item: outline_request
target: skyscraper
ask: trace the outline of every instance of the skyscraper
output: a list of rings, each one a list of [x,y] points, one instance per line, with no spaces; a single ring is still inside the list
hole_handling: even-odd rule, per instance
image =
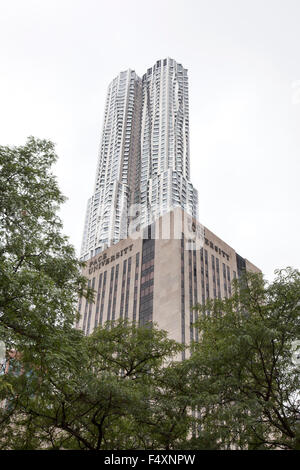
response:
[[[198,196],[190,180],[188,79],[187,70],[173,60],[169,58],[159,61],[140,78],[132,71],[121,72],[109,85],[106,101],[101,143],[99,153],[94,193],[88,201],[81,253],[81,259],[87,259],[113,244],[128,236],[129,210],[133,204],[138,204],[138,214],[141,227],[145,226],[173,208],[179,206],[192,216],[197,217]]]
[[[138,188],[138,170],[140,154],[140,126],[141,94],[142,90],[141,79],[131,70],[119,74],[109,85],[106,100],[101,142],[99,153],[95,182],[94,193],[88,201],[81,252],[81,258],[86,259],[101,251],[106,247],[117,242],[121,239],[126,238],[128,230],[126,216],[129,204],[133,202],[133,198]]]
[[[101,144],[96,175],[95,190],[88,204],[81,258],[87,261],[83,274],[88,278],[88,285],[96,292],[94,304],[83,298],[79,299],[78,310],[81,316],[77,326],[88,335],[98,326],[119,318],[126,318],[141,325],[155,322],[159,327],[168,331],[171,338],[184,343],[199,339],[197,330],[193,325],[198,316],[193,307],[197,303],[205,304],[207,300],[232,296],[231,281],[245,270],[257,272],[258,268],[241,256],[229,245],[199,223],[197,215],[197,193],[190,180],[188,79],[187,70],[170,58],[159,61],[140,78],[132,71],[122,72],[109,86],[106,102]],[[138,213],[139,236],[135,237],[131,230],[131,218],[126,215],[132,204]]]
[[[164,213],[177,206],[184,208],[186,212],[197,218],[198,205],[197,192],[190,181],[189,128],[189,109],[187,69],[170,58],[157,61],[153,67],[148,69],[143,78],[143,90],[141,136],[141,191],[140,195],[142,208],[142,220],[143,226],[151,222]]]

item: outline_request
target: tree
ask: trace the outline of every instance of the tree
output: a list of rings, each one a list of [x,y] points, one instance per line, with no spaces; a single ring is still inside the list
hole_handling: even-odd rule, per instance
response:
[[[95,449],[104,448],[172,448],[188,432],[191,419],[187,412],[187,396],[178,395],[176,390],[183,375],[171,360],[183,348],[154,327],[142,328],[123,323],[111,325],[99,329],[87,339],[74,327],[78,295],[85,295],[92,302],[93,296],[80,272],[81,264],[77,261],[73,248],[62,234],[62,224],[56,213],[64,199],[50,170],[57,157],[51,142],[30,137],[24,147],[0,147],[0,337],[7,346],[10,373],[0,376],[0,409],[0,448],[22,449],[53,448]]]
[[[295,349],[299,349],[299,320],[300,276],[299,271],[288,268],[277,272],[277,276],[273,284],[267,285],[260,274],[245,273],[240,280],[234,282],[234,295],[229,299],[211,301],[203,308],[197,307],[202,313],[197,325],[201,336],[200,342],[194,345],[194,352],[189,362],[194,374],[192,380],[195,385],[195,400],[201,409],[201,418],[202,432],[215,435],[219,444],[224,448],[257,449],[292,449],[299,448],[299,419],[300,415],[299,376],[299,365],[294,359]]]
[[[59,189],[55,178],[50,169],[57,159],[52,142],[29,137],[25,146],[15,147],[0,146],[0,339],[5,342],[7,350],[17,350],[25,361],[30,357],[33,362],[37,355],[42,355],[51,350],[58,352],[67,347],[67,342],[62,340],[65,336],[72,342],[72,336],[66,336],[77,318],[76,306],[78,293],[92,298],[92,292],[86,288],[86,280],[80,273],[81,264],[77,259],[73,248],[69,243],[67,237],[62,234],[62,224],[57,214],[59,207],[65,200]],[[3,375],[0,379],[0,389],[6,383]]]
[[[182,350],[182,346],[167,338],[167,333],[153,327],[138,327],[125,321],[120,321],[100,327],[89,337],[80,336],[74,356],[70,357],[48,353],[36,369],[32,370],[32,365],[22,363],[23,371],[21,375],[10,374],[10,381],[13,390],[3,413],[3,419],[7,416],[1,435],[0,448],[24,449],[37,449],[41,448],[98,450],[103,449],[137,449],[174,448],[179,439],[189,432],[191,418],[186,414],[186,404],[178,389],[178,376],[172,357]]]

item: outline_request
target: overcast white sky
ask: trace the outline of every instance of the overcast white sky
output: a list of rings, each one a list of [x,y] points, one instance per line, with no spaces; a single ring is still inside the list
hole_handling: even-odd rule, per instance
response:
[[[66,232],[79,253],[86,203],[93,189],[105,97],[108,84],[121,70],[132,69],[141,75],[158,60],[170,56],[189,69],[190,98],[190,134],[192,181],[198,190],[200,222],[229,244],[240,254],[261,268],[268,279],[272,279],[274,269],[289,266],[300,267],[299,234],[300,77],[300,0],[116,0],[0,0],[0,145],[23,144],[28,135],[51,139],[56,143],[59,161],[55,169],[62,190],[69,199],[61,212]]]

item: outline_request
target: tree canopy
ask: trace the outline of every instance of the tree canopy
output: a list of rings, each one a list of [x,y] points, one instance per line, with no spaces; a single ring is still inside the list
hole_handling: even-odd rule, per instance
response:
[[[196,307],[202,312],[197,325],[201,334],[201,339],[194,347],[194,352],[190,360],[194,384],[197,383],[195,400],[201,409],[201,424],[203,429],[213,433],[225,448],[258,449],[288,449],[299,448],[300,401],[299,390],[299,362],[296,358],[299,347],[299,326],[300,272],[289,268],[277,272],[277,276],[273,283],[268,286],[261,274],[245,273],[240,280],[234,282],[234,295],[229,299],[210,301],[203,307]]]
[[[11,392],[5,394],[7,402],[6,410],[3,414],[2,443],[4,447],[10,446],[15,449],[42,448],[100,450],[107,449],[149,449],[174,447],[179,440],[189,432],[190,418],[186,412],[187,402],[177,397],[178,376],[171,374],[171,365],[164,366],[164,361],[169,360],[183,348],[174,341],[168,339],[166,333],[155,328],[139,327],[123,321],[99,327],[90,337],[81,337],[72,356],[65,356],[47,353],[36,368],[32,370],[32,364],[21,362],[23,373],[18,375],[13,374],[14,367],[20,367],[19,361],[12,362],[12,372],[10,376]]]
[[[81,263],[77,260],[74,249],[62,232],[62,223],[58,215],[59,207],[65,200],[59,189],[56,179],[50,169],[57,159],[52,142],[29,137],[24,146],[16,147],[0,146],[0,336],[8,351],[17,349],[25,361],[28,354],[33,361],[33,353],[42,354],[50,349],[58,352],[64,343],[61,339],[68,338],[67,329],[74,336],[72,327],[77,317],[76,307],[78,294],[92,297],[92,292],[88,290],[86,280],[81,274]]]

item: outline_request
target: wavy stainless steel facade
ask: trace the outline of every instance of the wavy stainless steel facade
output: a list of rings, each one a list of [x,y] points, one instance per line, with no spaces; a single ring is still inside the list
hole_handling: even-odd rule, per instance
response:
[[[142,206],[142,224],[146,225],[164,213],[177,206],[181,207],[194,217],[198,217],[198,196],[190,181],[189,126],[189,105],[187,69],[172,59],[159,60],[143,77],[143,91],[141,137],[141,189],[140,198]]]
[[[81,253],[81,258],[87,259],[120,240],[127,237],[127,212],[138,186],[138,163],[140,156],[140,119],[142,84],[141,80],[134,71],[129,70],[119,74],[109,85],[106,101],[102,134],[97,167],[94,193],[88,202],[87,207]]]
[[[106,101],[101,143],[99,153],[94,193],[88,202],[81,253],[81,259],[88,259],[109,246],[128,236],[128,207],[134,203],[140,205],[140,225],[145,226],[177,205],[194,217],[198,217],[198,201],[197,192],[190,181],[189,126],[189,111],[187,70],[170,58],[159,61],[140,79],[133,70],[122,72],[109,85]]]

